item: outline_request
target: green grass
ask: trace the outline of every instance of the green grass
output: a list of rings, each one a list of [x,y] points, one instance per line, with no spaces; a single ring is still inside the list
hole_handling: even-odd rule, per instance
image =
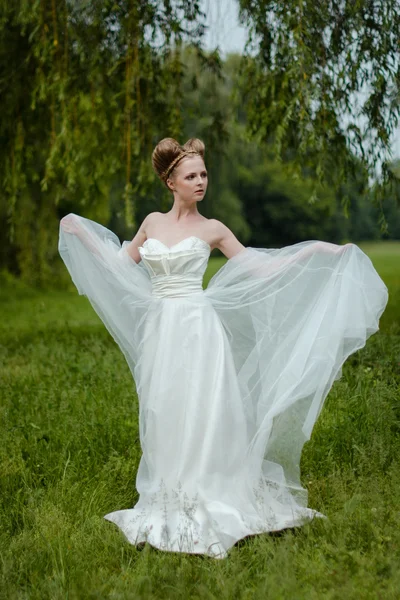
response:
[[[263,535],[248,539],[232,549],[228,559],[219,561],[210,558],[166,553],[147,547],[141,552],[126,542],[117,528],[103,519],[105,513],[135,504],[137,497],[134,486],[140,454],[135,386],[124,358],[85,298],[79,296],[73,287],[66,291],[35,291],[3,276],[0,300],[2,315],[0,330],[1,405],[0,598],[42,599],[106,598],[121,599],[175,598],[216,599],[392,599],[400,597],[400,502],[400,390],[400,243],[362,244],[389,288],[390,300],[378,334],[371,337],[365,348],[350,357],[344,366],[342,379],[334,384],[302,457],[303,484],[309,491],[309,505],[329,517],[278,536]],[[222,259],[211,259],[205,282],[222,265]]]

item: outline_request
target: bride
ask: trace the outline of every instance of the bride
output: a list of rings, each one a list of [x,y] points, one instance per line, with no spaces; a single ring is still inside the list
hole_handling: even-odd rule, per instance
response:
[[[131,508],[112,507],[105,519],[116,524],[132,544],[139,545],[146,542],[159,549],[225,558],[233,544],[247,536],[298,526],[323,515],[307,506],[307,493],[300,483],[300,458],[304,443],[308,440],[326,397],[348,356],[364,346],[368,338],[379,329],[379,319],[387,305],[388,291],[369,259],[355,244],[338,245],[312,240],[277,249],[244,247],[227,226],[215,219],[207,219],[198,212],[198,202],[204,198],[208,184],[202,140],[191,139],[182,146],[171,137],[159,141],[152,155],[153,168],[175,198],[170,212],[152,212],[143,221],[132,240],[121,243],[113,232],[93,221],[71,213],[60,221],[59,251],[79,293],[86,296],[124,354],[135,381],[139,402],[139,429],[142,454],[136,478],[139,501]],[[203,277],[213,248],[218,248],[228,259],[203,290]]]

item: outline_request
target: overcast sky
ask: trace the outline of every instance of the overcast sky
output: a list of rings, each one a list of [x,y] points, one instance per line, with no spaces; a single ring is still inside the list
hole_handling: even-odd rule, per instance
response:
[[[202,10],[207,14],[207,24],[209,28],[205,38],[205,43],[208,48],[213,48],[219,46],[223,56],[230,52],[237,52],[241,53],[243,51],[247,35],[246,29],[238,23],[238,4],[237,0],[202,0]]]
[[[247,33],[246,29],[239,24],[238,15],[238,0],[201,0],[202,10],[206,13],[208,29],[205,38],[205,44],[207,48],[213,49],[218,45],[223,56],[230,52],[242,52],[246,41]],[[393,158],[400,158],[400,126],[392,138],[392,146]]]

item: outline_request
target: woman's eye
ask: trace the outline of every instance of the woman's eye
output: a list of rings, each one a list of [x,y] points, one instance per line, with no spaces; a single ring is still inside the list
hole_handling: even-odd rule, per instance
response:
[[[194,175],[190,175],[186,178],[191,179],[195,176]],[[207,173],[202,173],[202,177],[207,177]]]

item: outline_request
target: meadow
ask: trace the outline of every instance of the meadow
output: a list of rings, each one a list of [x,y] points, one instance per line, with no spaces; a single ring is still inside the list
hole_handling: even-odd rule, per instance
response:
[[[138,404],[134,383],[124,357],[84,296],[79,296],[72,284],[68,290],[36,290],[25,286],[4,273],[1,277],[0,366],[1,371],[0,516],[0,599],[192,599],[206,600],[255,599],[333,599],[399,599],[400,588],[400,242],[361,244],[389,288],[390,302],[381,320],[380,331],[370,338],[365,348],[351,356],[344,366],[342,379],[334,384],[302,457],[303,486],[309,490],[309,505],[329,517],[277,535],[261,535],[239,542],[224,560],[159,551],[147,545],[141,552],[126,541],[118,529],[102,517],[113,509],[132,507],[138,498],[134,487],[140,452],[137,416]],[[205,285],[224,260],[212,257],[205,279]]]

